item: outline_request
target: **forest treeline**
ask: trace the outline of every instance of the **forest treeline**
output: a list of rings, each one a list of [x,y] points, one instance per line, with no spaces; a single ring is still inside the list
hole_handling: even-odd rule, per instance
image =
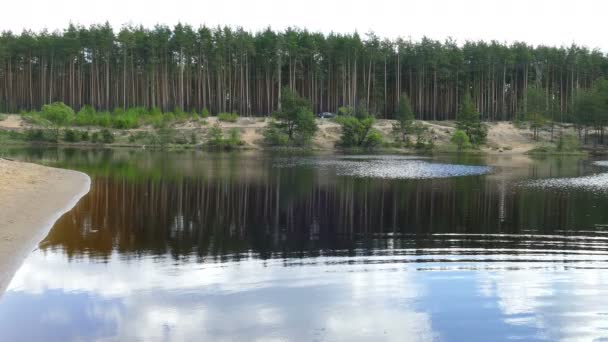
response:
[[[504,44],[497,42],[467,42],[461,46],[451,39],[441,42],[425,38],[420,41],[382,39],[373,34],[325,34],[296,29],[279,32],[268,29],[253,34],[242,29],[199,27],[179,24],[172,28],[160,25],[151,29],[138,26],[127,26],[115,31],[108,23],[87,27],[71,25],[62,32],[3,32],[0,37],[0,110],[6,112],[36,110],[49,103],[61,101],[77,110],[88,104],[100,110],[141,106],[170,112],[178,108],[184,111],[235,112],[243,116],[267,115],[280,109],[283,88],[294,90],[311,102],[315,112],[337,112],[340,107],[362,107],[379,118],[391,118],[398,109],[400,94],[408,94],[416,119],[437,120],[454,118],[467,91],[484,120],[510,120],[526,110],[528,88],[535,87],[544,97],[546,105],[563,120],[573,111],[575,97],[580,89],[589,89],[608,73],[608,59],[602,52],[575,45],[568,47],[534,47],[524,43]]]

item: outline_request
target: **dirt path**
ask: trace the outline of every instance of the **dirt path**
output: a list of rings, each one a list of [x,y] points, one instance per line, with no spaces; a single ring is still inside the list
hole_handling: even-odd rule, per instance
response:
[[[23,121],[20,115],[12,114],[0,114],[0,119],[4,118],[5,119],[0,121],[0,129],[13,130],[17,130],[23,128]]]

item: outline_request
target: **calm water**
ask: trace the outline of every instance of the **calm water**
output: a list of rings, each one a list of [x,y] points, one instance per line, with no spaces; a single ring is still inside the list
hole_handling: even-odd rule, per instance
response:
[[[70,212],[60,219],[36,251],[29,256],[0,301],[0,341],[122,340],[127,341],[359,341],[411,341],[608,340],[608,170],[606,163],[577,158],[554,158],[535,160],[524,157],[465,158],[447,157],[428,158],[389,156],[276,155],[255,153],[218,154],[187,152],[40,150],[4,150],[3,155],[86,171],[93,179],[91,192]]]

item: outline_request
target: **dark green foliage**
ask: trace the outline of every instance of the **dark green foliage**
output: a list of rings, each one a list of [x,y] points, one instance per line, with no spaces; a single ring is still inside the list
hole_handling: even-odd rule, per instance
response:
[[[80,135],[80,140],[85,141],[89,141],[90,137],[89,136],[89,132],[87,131],[82,131]]]
[[[80,133],[77,131],[69,129],[68,129],[64,131],[64,135],[63,140],[67,142],[78,142],[80,139]]]
[[[214,124],[216,125],[211,126],[208,131],[207,134],[207,144],[214,147],[221,147],[223,143],[223,132],[221,126],[218,124]]]
[[[283,96],[281,102],[281,111],[275,112],[274,117],[275,121],[270,124],[265,135],[267,143],[274,145],[295,145],[300,146],[309,144],[317,129],[314,113],[310,110],[311,106],[307,100],[287,88],[283,89]]]
[[[207,133],[207,146],[214,148],[233,149],[243,144],[240,136],[240,132],[236,129],[232,129],[230,130],[227,138],[225,138],[222,128],[218,123],[210,127]]]
[[[340,116],[337,120],[340,124],[342,128],[342,132],[339,144],[341,147],[350,148],[372,148],[376,147],[382,143],[382,136],[372,128],[375,121],[372,116],[359,118],[351,115],[347,115],[343,116]]]
[[[397,113],[395,113],[395,118],[397,122],[393,124],[393,132],[399,142],[407,146],[411,143],[409,137],[410,135],[415,134],[414,129],[414,122],[415,116],[411,107],[410,101],[408,95],[404,93],[400,96],[400,100]]]
[[[273,121],[268,124],[268,127],[264,131],[264,135],[265,141],[268,145],[273,146],[287,146],[289,143],[289,138],[287,134],[277,125],[276,121]]]
[[[115,138],[113,134],[110,130],[106,129],[103,129],[101,132],[101,142],[103,142],[105,144],[110,144],[114,142],[115,140]]]
[[[42,129],[30,129],[25,132],[26,140],[30,141],[39,142],[46,141],[47,139]]]
[[[525,106],[526,106],[524,118],[529,122],[533,132],[534,140],[539,140],[539,130],[546,126],[548,122],[548,118],[550,114],[546,101],[545,92],[541,88],[535,87],[531,87],[527,89],[527,94]]]
[[[487,135],[487,128],[481,121],[480,114],[476,109],[469,94],[467,93],[464,98],[457,116],[457,128],[465,132],[470,141],[471,144],[477,146],[485,143]]]
[[[99,132],[94,132],[91,136],[91,142],[93,143],[97,143],[101,142],[101,136]]]
[[[594,130],[596,138],[593,144],[604,143],[604,128],[608,123],[608,80],[601,80],[590,90],[581,90],[578,92],[574,102],[574,121],[580,131],[585,130],[584,142],[587,143],[589,129]]]

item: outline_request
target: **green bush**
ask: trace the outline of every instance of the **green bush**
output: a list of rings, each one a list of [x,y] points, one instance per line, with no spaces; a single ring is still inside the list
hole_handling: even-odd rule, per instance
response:
[[[289,143],[289,136],[285,133],[284,133],[282,129],[278,127],[275,121],[271,121],[268,125],[263,134],[265,139],[266,144],[273,146],[287,146]]]
[[[228,122],[235,122],[238,120],[239,116],[235,113],[229,113],[223,112],[225,113],[219,113],[217,116],[217,117],[219,121]]]
[[[67,142],[77,142],[80,140],[80,136],[79,132],[69,129],[68,129],[64,131],[64,135],[63,140]]]
[[[89,141],[89,133],[88,131],[85,131],[81,132],[80,140],[81,139],[83,141]]]
[[[580,150],[580,143],[579,139],[575,136],[569,135],[560,135],[556,147],[558,152],[575,152]]]
[[[75,117],[75,113],[73,109],[67,105],[62,102],[56,102],[50,104],[44,105],[41,112],[46,120],[57,126],[62,126],[66,125],[72,121]]]
[[[372,129],[375,120],[371,116],[359,118],[349,115],[337,117],[337,121],[342,127],[342,133],[339,145],[342,147],[350,148],[354,147],[361,148],[374,148],[382,144],[382,135],[378,132]]]
[[[232,148],[243,145],[243,143],[241,139],[240,131],[237,129],[235,129],[234,128],[229,131],[229,135],[227,139],[225,139],[224,144],[225,147]]]
[[[457,115],[457,126],[458,130],[462,130],[470,140],[470,144],[477,146],[485,143],[487,138],[487,128],[483,122],[481,122],[481,117],[474,104],[469,93],[466,92]]]
[[[203,118],[207,118],[209,115],[209,110],[207,108],[203,108],[201,114],[199,115]]]
[[[112,118],[112,127],[119,129],[130,129],[139,127],[139,120],[137,114],[130,112],[124,114],[114,115]]]
[[[162,113],[155,113],[148,115],[143,118],[143,123],[151,125],[155,128],[160,128],[164,126],[165,126],[164,118]]]
[[[89,105],[85,105],[79,110],[77,115],[82,116],[80,115],[88,116],[92,116],[96,114],[97,114],[97,112],[94,107],[93,107]]]
[[[37,142],[45,141],[46,139],[45,135],[43,130],[39,129],[28,129],[25,133],[26,140],[31,141],[39,141]]]
[[[381,133],[375,130],[372,130],[369,134],[367,138],[366,145],[367,148],[375,148],[383,144],[383,137]]]
[[[468,135],[463,130],[457,129],[454,133],[451,138],[451,142],[455,144],[457,147],[459,151],[470,147],[471,145]]]
[[[209,128],[208,132],[207,133],[207,144],[211,146],[218,147],[222,146],[223,142],[223,132],[221,126],[217,122],[216,124]]]
[[[237,147],[243,144],[241,139],[240,132],[236,129],[232,129],[229,131],[228,138],[224,138],[224,135],[221,127],[218,123],[211,127],[207,133],[207,144],[211,147],[217,148],[232,149]]]
[[[91,142],[93,143],[97,143],[101,142],[101,137],[99,132],[94,132],[91,136]]]
[[[115,140],[115,138],[111,131],[107,129],[103,129],[101,132],[101,141],[105,144],[110,144],[114,142]]]

